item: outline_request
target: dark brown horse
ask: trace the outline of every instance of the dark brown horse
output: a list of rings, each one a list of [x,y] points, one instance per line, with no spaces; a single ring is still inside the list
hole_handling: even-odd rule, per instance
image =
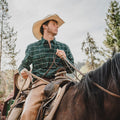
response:
[[[110,59],[100,67],[97,69],[86,74],[79,83],[72,84],[72,82],[69,86],[69,88],[64,96],[56,113],[54,117],[54,120],[120,120],[120,98],[114,97],[103,91],[94,85],[93,85],[92,81],[96,82],[97,83],[101,86],[119,95],[120,93],[120,54],[116,54],[112,59]]]

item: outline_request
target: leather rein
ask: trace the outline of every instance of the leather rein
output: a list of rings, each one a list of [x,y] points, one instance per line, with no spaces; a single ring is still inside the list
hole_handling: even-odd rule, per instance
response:
[[[92,81],[93,85],[94,85],[103,91],[107,93],[112,96],[119,98],[120,98],[120,95],[119,95],[108,90],[101,86],[97,83]],[[75,67],[73,67],[75,66],[71,64],[67,59],[63,57],[63,59],[65,62],[65,63],[69,65],[83,76],[85,75],[81,72]],[[75,75],[75,77],[76,77],[76,76]]]

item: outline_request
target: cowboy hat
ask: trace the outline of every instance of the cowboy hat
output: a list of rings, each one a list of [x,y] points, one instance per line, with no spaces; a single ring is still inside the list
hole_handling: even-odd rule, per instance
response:
[[[59,27],[65,22],[56,14],[52,15],[49,15],[43,19],[38,21],[33,24],[33,26],[32,30],[35,37],[39,40],[41,39],[42,35],[40,31],[40,29],[44,22],[45,24],[46,21],[53,20],[54,20],[58,22],[58,27]]]

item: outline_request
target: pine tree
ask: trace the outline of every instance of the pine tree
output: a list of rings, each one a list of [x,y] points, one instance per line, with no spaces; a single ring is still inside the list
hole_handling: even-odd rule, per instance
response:
[[[14,28],[10,28],[9,26],[8,30],[9,28],[8,34],[5,40],[5,46],[6,44],[5,51],[4,52],[8,59],[7,63],[5,64],[9,65],[10,69],[13,70],[13,76],[14,74],[14,69],[15,71],[17,66],[16,65],[16,57],[19,52],[20,51],[16,51],[16,44],[17,36],[17,32],[14,32]]]
[[[5,29],[3,28],[6,28],[6,23],[7,25],[6,20],[7,18],[8,20],[8,13],[7,15],[8,11],[8,3],[4,0],[0,0],[0,83],[3,83],[1,82],[5,81],[3,77],[2,76],[1,65],[2,61],[1,60],[2,60],[3,48],[3,42],[5,34]],[[5,89],[4,87],[2,92],[4,93]],[[0,87],[2,87],[1,85]]]
[[[104,19],[106,20],[107,28],[105,29],[106,35],[106,40],[103,41],[105,42],[103,42],[108,49],[107,50],[107,51],[109,55],[109,56],[113,56],[115,52],[120,52],[120,7],[119,3],[115,0],[113,1],[111,1],[110,6],[108,9],[108,12],[106,16],[108,18]]]
[[[14,28],[10,26],[10,25],[9,21],[10,17],[8,14],[8,2],[7,4],[6,0],[0,0],[0,9],[1,13],[0,20],[1,25],[0,28],[1,26],[0,33],[1,38],[0,41],[0,70],[1,72],[1,67],[3,63],[2,61],[8,61],[7,66],[10,66],[12,69],[14,65],[15,67],[16,62],[15,58],[15,54],[16,56],[18,52],[15,51],[16,43],[15,43],[17,39],[17,34],[18,33],[14,32]],[[3,59],[1,62],[1,58]],[[10,62],[11,61],[13,62]]]
[[[84,51],[87,56],[87,59],[86,64],[88,64],[88,66],[90,69],[94,69],[100,64],[98,62],[100,59],[96,57],[97,53],[99,53],[98,47],[97,47],[95,42],[92,37],[91,37],[89,33],[87,33],[87,36],[86,41],[82,42],[82,51]]]
[[[9,83],[8,86],[13,86],[13,80],[13,76],[16,65],[16,58],[15,58],[18,53],[17,51],[16,53],[16,46],[17,34],[14,29],[15,28],[11,27],[9,21],[10,17],[8,13],[8,4],[6,0],[0,0],[0,75],[1,79],[0,77],[0,82],[4,80],[5,82],[5,80],[6,79],[2,78],[2,74],[1,65],[2,67],[4,63],[6,63],[3,69],[5,68],[9,68],[12,69],[13,73],[11,76],[12,76],[12,78],[9,79],[10,82],[10,80],[12,81],[10,85]]]
[[[1,70],[1,63],[2,61],[1,60],[3,52],[3,47],[4,37],[7,35],[5,35],[7,31],[7,26],[8,24],[7,20],[9,19],[8,12],[8,2],[7,4],[6,0],[0,0],[0,72]]]

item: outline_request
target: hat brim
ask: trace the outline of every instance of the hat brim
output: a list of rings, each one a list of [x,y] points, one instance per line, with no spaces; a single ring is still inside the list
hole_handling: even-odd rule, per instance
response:
[[[40,29],[43,23],[44,23],[49,20],[54,20],[58,22],[58,27],[60,27],[64,22],[58,15],[54,14],[55,15],[48,16],[42,20],[40,20],[34,23],[33,25],[32,32],[33,30],[33,35],[39,40],[41,40],[42,35],[40,31]]]

